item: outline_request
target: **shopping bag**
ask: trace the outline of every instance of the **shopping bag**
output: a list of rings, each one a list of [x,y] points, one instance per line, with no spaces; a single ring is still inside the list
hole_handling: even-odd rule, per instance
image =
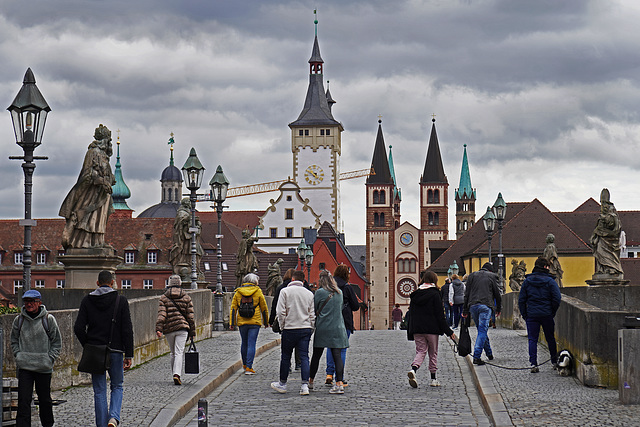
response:
[[[199,354],[196,348],[193,338],[191,338],[190,344],[185,354],[185,374],[199,374],[200,370],[200,365]]]
[[[110,348],[106,345],[85,344],[83,348],[82,356],[77,368],[77,371],[94,374],[101,374],[110,368]]]
[[[468,316],[467,318],[463,318],[461,323],[458,343],[457,345],[458,355],[462,357],[469,355],[472,351],[471,340],[468,328],[469,321]]]

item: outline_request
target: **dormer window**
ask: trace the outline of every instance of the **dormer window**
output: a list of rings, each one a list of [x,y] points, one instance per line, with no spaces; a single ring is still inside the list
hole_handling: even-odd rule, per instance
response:
[[[40,265],[42,265],[46,264],[46,252],[38,252],[36,255],[36,263]]]
[[[135,261],[135,252],[133,251],[125,251],[124,255],[125,260],[125,264],[133,264]]]
[[[23,252],[14,252],[14,264],[23,264]]]
[[[157,251],[153,250],[147,252],[147,263],[150,264],[157,264],[158,256],[158,255]]]

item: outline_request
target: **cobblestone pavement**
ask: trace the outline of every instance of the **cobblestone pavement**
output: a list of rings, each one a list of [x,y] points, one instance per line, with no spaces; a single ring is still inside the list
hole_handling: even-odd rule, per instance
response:
[[[640,406],[620,404],[617,390],[584,387],[575,377],[561,377],[548,361],[540,367],[540,372],[534,375],[528,370],[507,370],[487,365],[487,369],[495,387],[501,395],[513,424],[519,426],[579,425],[584,426],[640,426]],[[517,331],[497,328],[488,332],[495,358],[491,363],[510,368],[521,368],[529,366],[528,355],[528,343],[526,331]],[[549,359],[549,352],[545,345],[538,344],[538,362],[541,363]],[[475,328],[471,328],[472,343],[475,339]]]
[[[490,422],[483,410],[468,368],[463,359],[455,355],[446,337],[440,337],[438,376],[442,387],[429,387],[427,363],[417,372],[419,388],[411,389],[406,375],[415,354],[415,343],[407,341],[405,331],[357,331],[350,339],[345,377],[349,383],[344,395],[331,395],[324,383],[325,365],[323,357],[316,379],[318,384],[310,396],[300,396],[300,373],[296,370],[289,376],[287,394],[279,394],[270,388],[270,383],[278,379],[280,352],[279,346],[263,354],[253,365],[258,375],[248,377],[238,372],[207,397],[210,425],[381,425],[490,426]],[[180,426],[197,426],[195,409],[175,425]]]

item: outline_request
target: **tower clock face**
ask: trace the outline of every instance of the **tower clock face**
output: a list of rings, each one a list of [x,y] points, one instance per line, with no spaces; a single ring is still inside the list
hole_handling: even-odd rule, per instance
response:
[[[305,179],[308,183],[312,185],[316,185],[323,181],[324,177],[324,172],[322,168],[316,165],[311,165],[307,167],[304,173]]]
[[[401,234],[400,239],[401,243],[406,246],[408,246],[412,244],[413,242],[413,237],[410,233],[406,232],[405,232]]]

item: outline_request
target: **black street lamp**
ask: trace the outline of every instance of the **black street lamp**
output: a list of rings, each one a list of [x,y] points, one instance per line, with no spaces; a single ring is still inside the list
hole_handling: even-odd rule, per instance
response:
[[[487,210],[485,214],[482,219],[484,227],[488,237],[488,242],[489,262],[492,262],[491,243],[493,233],[495,229],[495,221],[496,219],[491,207],[487,207]]]
[[[189,231],[191,234],[191,253],[192,257],[191,276],[191,289],[197,289],[197,250],[196,241],[198,229],[196,225],[195,215],[197,198],[197,190],[200,188],[205,169],[197,157],[195,149],[191,148],[190,154],[182,168],[184,179],[186,186],[190,191],[190,196],[192,219],[192,223]]]
[[[35,77],[29,67],[23,79],[23,85],[11,105],[7,108],[11,114],[16,142],[24,151],[24,156],[10,156],[9,159],[16,160],[24,160],[22,166],[25,178],[24,184],[25,204],[25,219],[20,221],[20,225],[24,227],[23,272],[23,293],[30,289],[32,257],[31,248],[31,239],[32,227],[36,225],[36,221],[32,219],[32,179],[34,170],[36,166],[33,160],[48,160],[47,156],[33,156],[34,149],[41,144],[47,115],[51,110],[36,84]]]
[[[297,248],[297,253],[300,265],[300,271],[304,271],[305,260],[306,250],[307,250],[307,246],[304,241],[304,238],[303,238]]]
[[[211,190],[211,200],[216,203],[213,207],[216,209],[218,222],[218,231],[216,236],[217,240],[217,276],[216,287],[214,295],[214,330],[219,331],[224,330],[223,311],[222,272],[222,252],[221,248],[222,230],[222,222],[223,204],[226,198],[229,182],[224,174],[220,164],[209,183]]]
[[[492,208],[495,216],[498,223],[499,243],[498,266],[499,270],[500,284],[500,289],[503,294],[505,289],[504,282],[504,256],[502,252],[502,234],[503,222],[505,218],[507,205],[503,198],[500,192]]]
[[[310,244],[306,249],[305,253],[305,257],[304,257],[307,267],[307,281],[310,285],[311,283],[310,278],[311,264],[312,266],[314,256],[313,252],[313,248]]]

